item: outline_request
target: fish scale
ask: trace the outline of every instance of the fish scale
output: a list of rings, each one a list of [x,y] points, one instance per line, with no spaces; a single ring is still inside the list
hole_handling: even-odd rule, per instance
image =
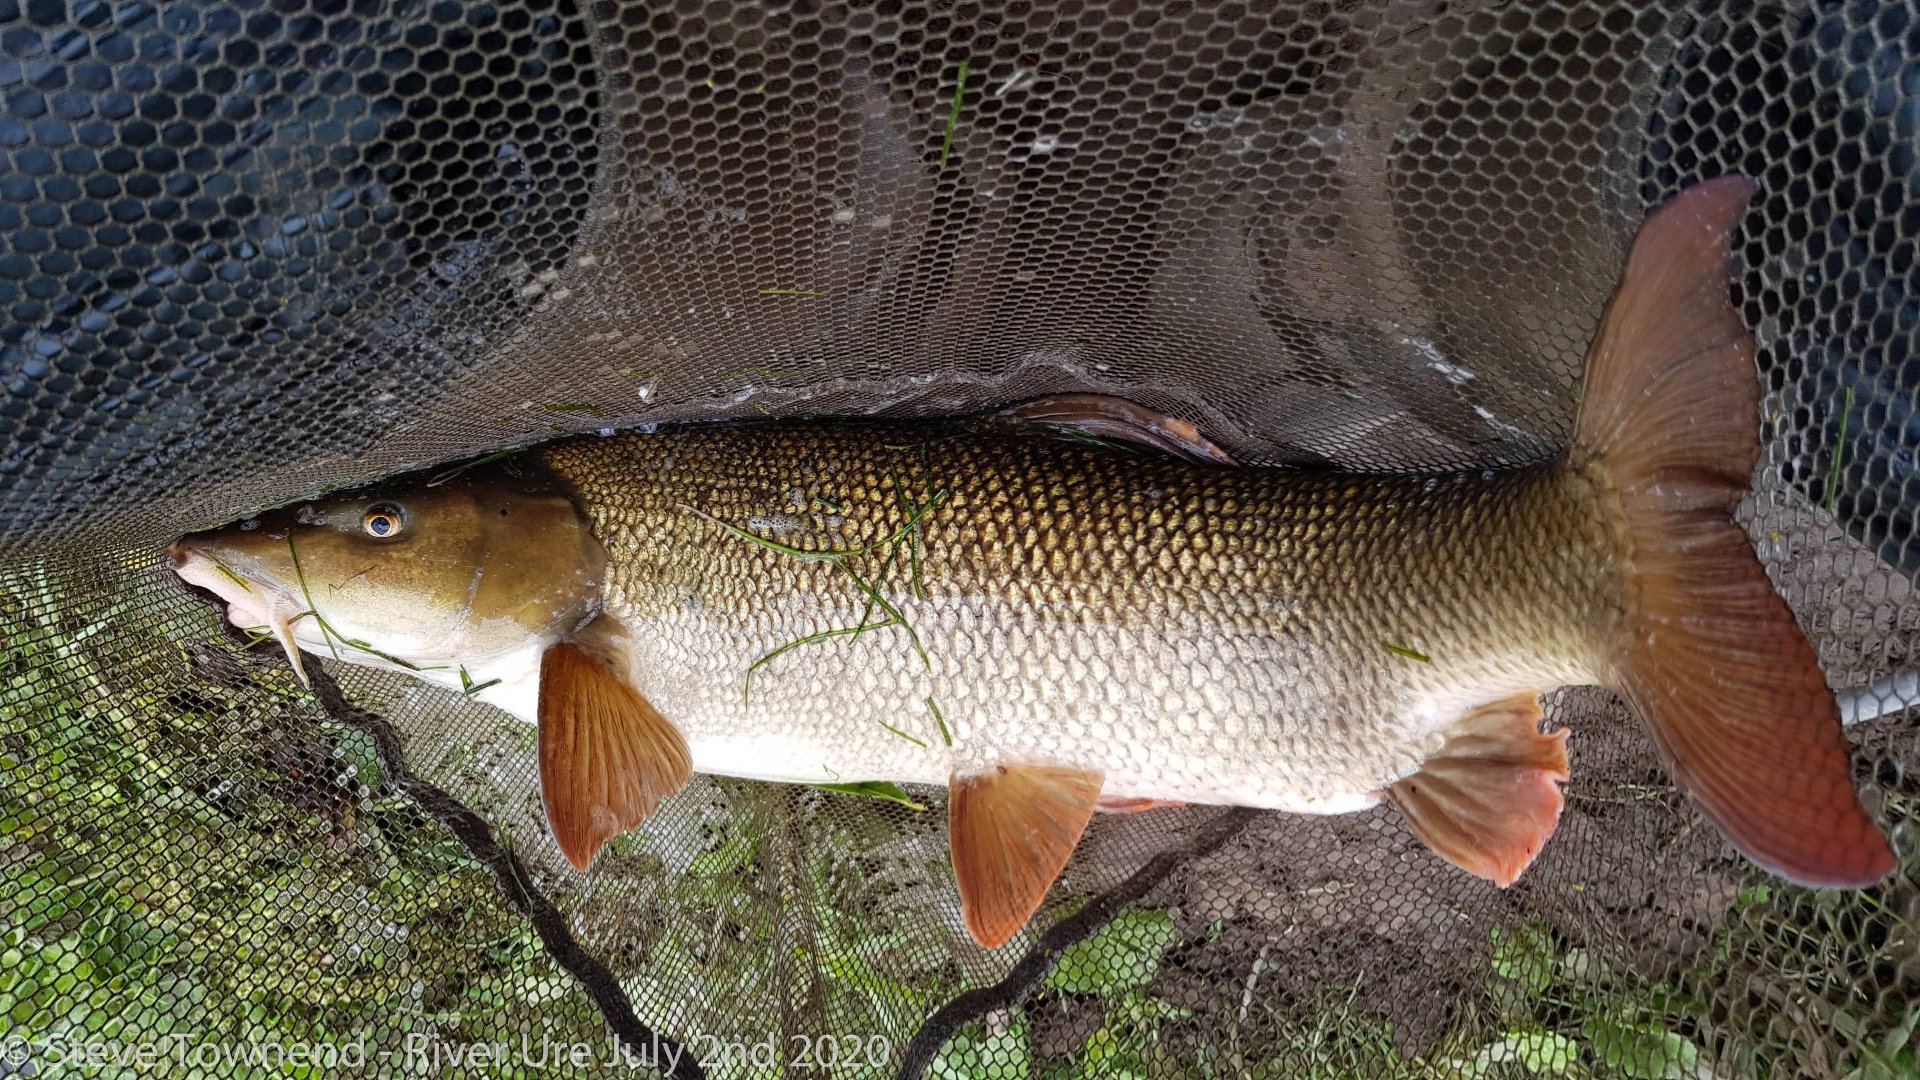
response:
[[[942,785],[952,772],[1007,758],[1043,760],[1103,772],[1108,796],[1346,810],[1415,770],[1463,708],[1527,689],[1592,680],[1595,655],[1619,612],[1611,540],[1567,474],[1548,468],[1482,475],[1356,478],[1295,471],[1220,469],[1046,438],[988,435],[928,439],[925,430],[864,424],[833,428],[768,425],[568,442],[541,451],[542,464],[568,483],[610,557],[603,606],[631,632],[631,680],[686,736],[697,770],[793,781],[881,779]],[[897,607],[927,651],[924,664],[900,626],[794,646],[747,674],[760,659],[804,638],[885,618],[835,560],[802,558],[727,531],[726,524],[809,552],[880,547],[843,560]],[[944,746],[927,699],[943,710],[954,744]],[[910,545],[918,542],[923,599],[913,590]],[[1427,663],[1393,651],[1392,644],[1429,654]],[[810,508],[796,514],[794,491],[803,489]],[[911,527],[914,508],[938,497]]]

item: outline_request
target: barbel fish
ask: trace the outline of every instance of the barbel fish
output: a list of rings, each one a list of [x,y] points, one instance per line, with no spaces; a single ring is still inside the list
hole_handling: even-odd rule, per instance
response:
[[[1866,886],[1892,869],[1892,849],[1854,791],[1840,718],[1813,651],[1732,516],[1760,456],[1755,346],[1728,300],[1728,241],[1754,185],[1730,176],[1688,188],[1643,222],[1589,352],[1572,445],[1559,461],[1505,471],[1409,476],[1240,467],[1189,424],[1110,398],[1062,396],[1010,410],[1013,425],[764,424],[559,440],[506,461],[334,495],[176,542],[169,557],[181,578],[224,599],[231,622],[270,629],[298,669],[303,650],[463,689],[538,726],[539,783],[553,836],[583,870],[606,840],[639,824],[694,771],[788,782],[888,781],[947,785],[951,860],[967,927],[988,948],[1007,942],[1040,904],[1096,810],[1189,801],[1341,814],[1389,802],[1436,855],[1503,887],[1520,876],[1555,828],[1568,775],[1564,730],[1543,734],[1538,693],[1567,684],[1610,686],[1644,722],[1676,783],[1739,850],[1762,867],[1812,886]],[[1035,436],[1058,425],[1103,437],[1079,442]],[[1118,453],[1104,438],[1158,449]]]

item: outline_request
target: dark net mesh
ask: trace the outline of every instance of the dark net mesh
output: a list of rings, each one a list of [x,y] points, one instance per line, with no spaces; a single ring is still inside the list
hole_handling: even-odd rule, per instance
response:
[[[1043,914],[1007,948],[983,953],[959,923],[938,792],[913,791],[923,810],[797,787],[701,778],[579,876],[544,831],[527,728],[449,692],[340,667],[349,695],[399,728],[411,769],[483,815],[521,865],[507,888],[408,794],[368,733],[318,710],[283,666],[237,650],[160,566],[159,547],[183,531],[413,467],[599,427],[762,415],[956,413],[1063,389],[1113,392],[1191,419],[1246,461],[1375,469],[1500,466],[1545,458],[1568,436],[1581,357],[1643,209],[1696,179],[1738,169],[1763,185],[1737,243],[1736,299],[1760,342],[1768,452],[1743,519],[1844,701],[1865,799],[1910,856],[1920,807],[1913,720],[1919,357],[1920,11],[1900,3],[1532,4],[1381,0],[1296,3],[815,5],[441,0],[0,0],[0,1015],[5,1075],[42,1075],[104,1053],[100,1075],[283,1075],[274,1053],[335,1053],[317,1075],[599,1075],[610,1049],[602,1016],[515,903],[515,889],[547,895],[646,1022],[722,1075],[892,1074],[924,1021],[959,993],[998,982],[1051,923],[1222,821],[1205,807],[1097,820]],[[1602,692],[1557,694],[1548,717],[1574,729],[1567,813],[1535,868],[1501,892],[1433,858],[1388,810],[1328,819],[1261,814],[1164,876],[1024,994],[959,1010],[930,1076],[1914,1076],[1920,897],[1914,862],[1867,893],[1808,892],[1753,870],[1671,787],[1644,733]]]

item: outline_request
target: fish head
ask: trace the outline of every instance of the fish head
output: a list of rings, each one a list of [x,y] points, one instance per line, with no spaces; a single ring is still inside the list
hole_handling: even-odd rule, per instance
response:
[[[560,639],[596,614],[607,559],[584,514],[555,483],[502,471],[434,483],[399,482],[297,504],[219,529],[188,534],[168,548],[168,562],[181,579],[220,598],[233,625],[276,637],[304,682],[301,650],[354,663],[403,670],[477,670],[499,657]]]

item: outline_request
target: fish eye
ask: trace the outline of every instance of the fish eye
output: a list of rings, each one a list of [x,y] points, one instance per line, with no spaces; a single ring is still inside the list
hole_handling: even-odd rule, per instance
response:
[[[404,528],[404,518],[399,508],[391,504],[381,503],[368,508],[362,520],[362,528],[366,534],[376,539],[392,539],[400,535]]]

